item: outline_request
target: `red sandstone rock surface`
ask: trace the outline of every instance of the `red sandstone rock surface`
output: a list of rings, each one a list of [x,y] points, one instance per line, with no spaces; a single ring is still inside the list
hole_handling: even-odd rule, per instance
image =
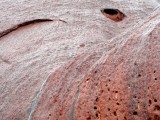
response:
[[[0,120],[160,120],[160,0],[154,0],[148,1],[144,0],[129,1],[121,0],[79,0],[75,1],[63,0],[20,0],[14,1],[8,0],[4,0],[0,2],[0,13],[1,17],[0,24],[0,88]],[[104,8],[109,8],[118,9],[123,12],[126,16],[121,22],[115,22],[103,16],[100,10]],[[39,22],[32,21],[39,19],[50,19],[54,21]],[[21,24],[25,23],[31,20],[30,24],[22,26]]]

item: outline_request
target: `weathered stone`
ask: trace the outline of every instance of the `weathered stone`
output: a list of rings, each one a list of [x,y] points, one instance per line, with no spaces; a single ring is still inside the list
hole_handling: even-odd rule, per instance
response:
[[[19,0],[17,1],[5,0],[1,2],[0,11],[1,18],[0,27],[0,108],[0,120],[97,120],[160,120],[160,30],[160,9],[158,0],[148,1],[144,0],[132,1],[118,0],[120,1],[110,0],[83,0],[79,1],[53,0],[31,0]],[[106,8],[117,9],[124,13],[127,16],[119,22],[115,22],[102,15],[101,10]],[[22,24],[31,21],[43,19],[52,20],[54,21],[40,23],[32,22],[29,24]]]

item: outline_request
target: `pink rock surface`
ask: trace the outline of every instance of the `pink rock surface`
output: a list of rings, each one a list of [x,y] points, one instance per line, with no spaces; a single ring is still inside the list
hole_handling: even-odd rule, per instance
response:
[[[156,0],[149,1],[143,0],[132,1],[118,0],[120,1],[112,0],[83,0],[79,1],[59,0],[31,0],[19,0],[17,1],[5,0],[0,2],[0,13],[1,17],[0,26],[0,34],[15,27],[19,24],[37,19],[53,19],[49,22],[34,23],[21,27],[12,31],[0,38],[0,120],[160,120],[160,30],[160,1]],[[100,10],[104,8],[113,8],[118,9],[123,12],[126,16],[121,22],[115,22],[103,16]]]

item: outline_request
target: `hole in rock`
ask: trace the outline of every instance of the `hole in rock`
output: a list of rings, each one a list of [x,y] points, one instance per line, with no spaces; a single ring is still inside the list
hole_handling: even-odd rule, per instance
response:
[[[90,80],[89,77],[86,81],[88,82]]]
[[[118,93],[118,91],[115,91],[115,93]]]
[[[91,119],[90,115],[87,119],[87,120],[91,120]]]
[[[109,18],[114,21],[117,22],[123,20],[126,15],[119,10],[117,9],[105,8],[107,9],[102,9],[101,12],[102,14],[108,18]]]
[[[157,102],[157,99],[154,99],[154,102]]]
[[[137,63],[134,63],[134,65],[137,65]]]
[[[114,113],[115,116],[117,116],[116,110]]]
[[[135,111],[134,110],[133,115],[137,115],[139,114]]]
[[[138,77],[141,77],[141,74],[139,74]]]
[[[157,80],[157,78],[154,79]]]
[[[114,15],[118,14],[118,11],[115,9],[104,9],[103,12],[107,14]],[[101,9],[101,11],[102,11],[102,10]]]
[[[101,90],[101,94],[102,93],[105,91]]]
[[[98,113],[96,113],[96,117],[98,117]]]
[[[98,102],[98,96],[96,99],[96,102]]]
[[[117,105],[120,105],[118,102]]]
[[[97,109],[96,105],[94,108],[95,109]]]
[[[134,97],[135,98],[137,98],[136,94]]]

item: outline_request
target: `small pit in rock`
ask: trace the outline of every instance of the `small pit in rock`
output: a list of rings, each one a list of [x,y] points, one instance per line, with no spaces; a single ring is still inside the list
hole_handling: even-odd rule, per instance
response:
[[[90,115],[87,119],[87,120],[91,120],[91,119]]]
[[[157,102],[157,99],[154,99],[154,102]]]
[[[134,110],[133,115],[137,115],[139,114],[135,111]]]
[[[96,113],[96,117],[98,118],[98,113]]]
[[[81,44],[78,46],[82,47],[85,47],[85,44]]]
[[[114,116],[117,116],[116,110],[114,113]]]

